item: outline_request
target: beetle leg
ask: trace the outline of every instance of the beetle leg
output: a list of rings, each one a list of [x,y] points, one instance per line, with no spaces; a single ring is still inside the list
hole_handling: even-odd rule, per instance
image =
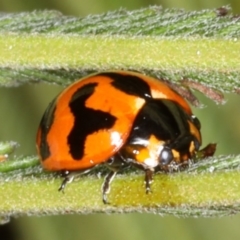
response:
[[[102,186],[102,199],[104,204],[108,204],[107,198],[107,194],[111,193],[110,192],[110,185],[117,173],[117,172],[121,170],[129,167],[124,160],[121,155],[122,154],[117,153],[116,155],[112,157],[106,162],[106,166],[110,169],[110,171],[105,178],[103,183]]]
[[[75,174],[72,174],[68,171],[62,171],[61,174],[62,177],[64,177],[64,179],[61,184],[58,190],[59,191],[65,192],[64,191],[64,190],[67,184],[72,182],[74,178]]]
[[[115,176],[117,172],[118,171],[112,171],[105,177],[102,187],[102,200],[104,204],[108,204],[107,195],[110,191],[110,185]]]
[[[72,182],[76,175],[77,176],[82,175],[82,174],[87,173],[92,170],[90,169],[86,169],[88,170],[78,171],[70,171],[64,170],[60,172],[61,177],[63,177],[64,178],[62,182],[60,187],[59,187],[58,191],[60,191],[64,192],[64,190],[67,184]]]
[[[153,181],[153,171],[149,169],[146,169],[145,172],[145,184],[146,194],[150,193],[151,191],[151,184]]]

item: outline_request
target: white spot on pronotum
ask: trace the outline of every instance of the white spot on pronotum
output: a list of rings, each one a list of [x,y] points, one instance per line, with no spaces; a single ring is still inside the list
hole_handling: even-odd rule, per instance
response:
[[[158,164],[158,162],[156,158],[155,159],[153,158],[148,158],[144,160],[144,163],[149,167],[153,168],[157,166]]]
[[[199,57],[201,53],[198,49],[197,54]]]
[[[157,152],[158,155],[158,157],[164,148],[164,146],[162,145],[160,145]]]
[[[145,159],[144,161],[144,165],[145,164],[149,167],[153,168],[157,166],[158,164],[159,166],[159,158],[160,154],[162,151],[164,147],[163,146],[163,145],[158,146],[157,144],[157,146],[153,147],[155,148],[149,149],[149,153],[150,157]]]

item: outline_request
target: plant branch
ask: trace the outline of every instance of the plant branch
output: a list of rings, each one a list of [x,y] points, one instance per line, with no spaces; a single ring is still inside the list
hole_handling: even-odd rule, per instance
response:
[[[154,177],[154,181],[152,185],[152,193],[146,195],[143,181],[144,175],[142,171],[132,172],[117,175],[116,179],[112,182],[112,188],[109,197],[110,205],[103,205],[101,198],[101,185],[104,179],[101,175],[104,171],[97,168],[90,174],[82,176],[72,183],[67,186],[64,194],[57,191],[62,181],[53,174],[43,173],[42,168],[33,161],[33,159],[29,159],[33,166],[21,171],[15,170],[0,174],[1,182],[0,193],[3,197],[1,201],[0,210],[2,216],[33,215],[86,213],[109,212],[115,213],[142,212],[157,213],[162,215],[167,214],[172,214],[175,216],[202,216],[206,217],[228,215],[239,212],[240,208],[240,176],[238,171],[240,164],[240,156],[230,157],[216,157],[212,158],[192,164],[186,172],[181,172],[170,174],[157,173]],[[8,162],[15,161],[19,161],[19,158]]]
[[[167,79],[175,82],[184,79],[191,79],[195,81],[224,92],[229,91],[234,92],[239,90],[240,84],[238,80],[240,65],[238,57],[240,46],[238,39],[240,31],[238,18],[230,14],[221,18],[216,10],[205,10],[197,12],[187,12],[182,10],[172,9],[164,10],[160,7],[155,6],[130,12],[123,10],[115,11],[100,15],[95,15],[84,18],[66,17],[55,11],[48,11],[28,13],[2,15],[0,19],[0,86],[13,86],[23,82],[42,81],[52,82],[65,85],[89,73],[112,69],[125,69],[134,70],[150,74],[160,79]]]

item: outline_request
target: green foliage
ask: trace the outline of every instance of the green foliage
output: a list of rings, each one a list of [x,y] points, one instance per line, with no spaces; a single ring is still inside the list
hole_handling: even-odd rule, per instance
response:
[[[240,66],[238,53],[240,49],[239,37],[240,31],[238,17],[232,15],[220,16],[218,10],[206,10],[191,12],[175,9],[168,9],[164,10],[160,7],[155,6],[129,12],[125,10],[120,10],[99,15],[91,15],[85,18],[67,17],[55,11],[49,11],[15,14],[5,14],[0,17],[0,86],[14,86],[25,82],[44,81],[67,85],[72,81],[93,72],[112,69],[128,69],[148,73],[158,78],[169,79],[175,82],[185,79],[192,79],[213,88],[223,91],[229,91],[233,92],[239,89],[240,85],[238,79]],[[224,84],[227,78],[229,84]]]
[[[2,14],[0,21],[0,33],[28,33],[68,35],[98,35],[113,36],[111,35],[134,37],[139,36],[174,37],[188,37],[192,36],[207,37],[214,37],[237,38],[240,34],[238,21],[238,17],[231,14],[227,14],[222,17],[218,9],[212,10],[193,11],[189,12],[181,9],[164,9],[159,6],[151,6],[153,7],[143,8],[138,10],[130,11],[122,9],[98,15],[92,15],[82,18],[64,16],[60,12],[54,11],[35,11],[31,13],[9,14]],[[228,6],[224,7],[227,12],[231,10]]]

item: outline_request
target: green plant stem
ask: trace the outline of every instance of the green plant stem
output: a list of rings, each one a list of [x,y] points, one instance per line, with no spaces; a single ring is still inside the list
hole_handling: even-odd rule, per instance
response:
[[[145,212],[163,214],[172,214],[176,216],[202,216],[207,217],[233,214],[239,211],[240,203],[240,176],[239,172],[229,171],[231,172],[206,173],[198,175],[197,174],[181,173],[169,175],[161,174],[155,175],[151,194],[145,194],[143,178],[143,174],[128,174],[120,175],[113,181],[111,193],[109,195],[110,204],[104,205],[101,199],[101,186],[103,179],[90,176],[82,177],[67,186],[64,194],[57,191],[61,181],[52,176],[43,178],[29,177],[22,179],[15,179],[5,182],[1,182],[0,195],[3,196],[0,207],[1,215],[5,216],[28,215],[32,214],[36,215],[55,214],[85,213],[108,212],[118,213],[137,212]]]
[[[63,84],[67,84],[86,74],[86,71],[92,72],[110,69],[132,69],[145,72],[150,72],[159,78],[170,79],[173,81],[184,79],[193,79],[195,80],[222,91],[233,91],[240,87],[240,83],[238,79],[240,69],[240,65],[238,53],[240,50],[240,41],[221,39],[178,39],[174,40],[168,39],[159,39],[155,37],[148,37],[130,38],[94,36],[80,37],[52,37],[39,35],[35,36],[8,36],[0,37],[0,84],[10,86],[20,82],[44,80],[50,82],[57,82]],[[228,79],[228,84],[226,85],[224,79]]]
[[[196,217],[200,216],[207,217],[228,215],[240,212],[240,176],[239,172],[240,160],[240,156],[234,156],[225,157],[221,156],[199,161],[189,166],[187,170],[183,172],[177,172],[169,174],[159,173],[155,174],[152,186],[152,193],[146,195],[144,184],[144,175],[143,171],[131,172],[117,175],[112,184],[111,191],[108,197],[110,204],[102,204],[101,186],[103,182],[103,175],[107,172],[105,167],[95,169],[90,174],[79,177],[72,183],[67,185],[64,194],[57,191],[62,181],[55,173],[44,173],[34,157],[30,158],[15,168],[14,162],[19,162],[18,158],[9,160],[5,162],[5,166],[0,168],[0,186],[0,195],[3,196],[0,205],[0,212],[3,219],[11,216],[26,215],[49,215],[81,213],[85,214],[99,212],[110,213],[145,212],[163,214],[171,214],[175,216],[192,216]]]
[[[177,68],[194,68],[227,71],[230,67],[233,71],[239,70],[239,58],[238,51],[240,51],[240,42],[231,40],[219,39],[195,38],[170,40],[172,39],[161,39],[154,37],[140,37],[136,38],[96,36],[80,37],[51,37],[42,35],[32,36],[0,36],[1,67],[14,67],[18,68],[22,67],[39,68],[46,65],[50,68],[56,68],[59,66],[69,68],[94,68],[94,66],[101,64],[109,67],[124,66],[143,66],[150,69],[155,67],[168,68],[174,66]]]

